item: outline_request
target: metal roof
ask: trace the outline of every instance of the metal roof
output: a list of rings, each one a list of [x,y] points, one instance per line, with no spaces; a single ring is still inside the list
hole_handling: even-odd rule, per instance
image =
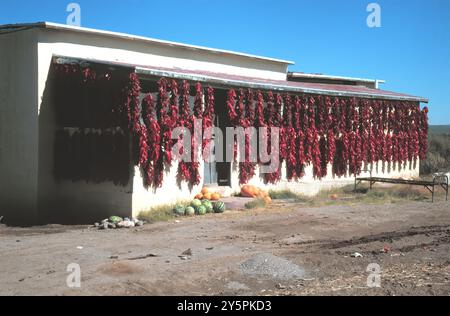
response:
[[[288,72],[288,77],[295,78],[317,79],[334,80],[347,81],[351,82],[372,83],[376,84],[377,83],[385,83],[385,80],[375,79],[370,79],[360,78],[341,76],[336,76],[320,74],[316,74],[299,72]]]
[[[123,39],[133,41],[138,41],[166,46],[178,47],[192,50],[203,51],[218,54],[234,56],[282,64],[286,65],[286,66],[295,64],[294,62],[285,60],[272,58],[227,50],[211,48],[207,47],[187,44],[151,38],[123,33],[100,30],[89,28],[46,22],[38,22],[36,23],[30,23],[14,24],[0,25],[0,34],[29,29],[34,28],[52,29],[82,33]]]
[[[355,97],[377,99],[398,100],[428,103],[428,99],[416,96],[360,86],[301,82],[290,81],[286,80],[273,80],[212,72],[202,71],[195,71],[178,68],[167,68],[156,66],[131,64],[118,62],[109,62],[98,60],[83,60],[66,57],[55,57],[55,62],[60,63],[92,63],[125,67],[132,69],[137,73],[143,76],[160,77],[168,77],[208,83],[213,86],[220,87],[249,88],[289,92],[296,93],[306,93],[335,96]]]

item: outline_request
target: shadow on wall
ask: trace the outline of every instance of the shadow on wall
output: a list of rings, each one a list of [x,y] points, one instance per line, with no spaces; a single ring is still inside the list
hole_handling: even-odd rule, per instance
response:
[[[112,215],[130,217],[132,210],[132,178],[133,170],[131,161],[130,142],[130,135],[120,128],[120,122],[114,119],[113,110],[119,104],[123,72],[104,69],[95,69],[97,74],[95,79],[83,80],[81,73],[63,73],[51,65],[39,113],[39,154],[38,177],[38,224],[91,224]]]

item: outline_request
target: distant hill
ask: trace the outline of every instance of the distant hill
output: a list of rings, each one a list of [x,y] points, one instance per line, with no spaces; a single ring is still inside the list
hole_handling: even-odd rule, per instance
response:
[[[450,135],[450,125],[430,125],[430,131],[435,134],[446,134]]]

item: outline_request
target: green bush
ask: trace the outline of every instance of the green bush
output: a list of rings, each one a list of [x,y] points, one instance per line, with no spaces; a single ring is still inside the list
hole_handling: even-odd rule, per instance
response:
[[[450,134],[439,134],[431,132],[429,134],[429,142],[427,158],[421,162],[420,167],[420,171],[422,175],[428,175],[437,172],[450,170]]]

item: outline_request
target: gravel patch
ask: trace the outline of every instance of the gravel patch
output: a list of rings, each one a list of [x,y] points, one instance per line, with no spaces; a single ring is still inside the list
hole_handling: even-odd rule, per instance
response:
[[[234,281],[230,281],[226,286],[228,289],[233,290],[249,290],[249,287],[246,285],[242,283]]]
[[[305,277],[305,270],[292,262],[283,258],[272,255],[273,254],[264,253],[255,256],[241,264],[240,267],[241,270],[244,274],[255,277],[260,276],[266,276],[275,279],[283,280],[294,279],[300,279]]]

